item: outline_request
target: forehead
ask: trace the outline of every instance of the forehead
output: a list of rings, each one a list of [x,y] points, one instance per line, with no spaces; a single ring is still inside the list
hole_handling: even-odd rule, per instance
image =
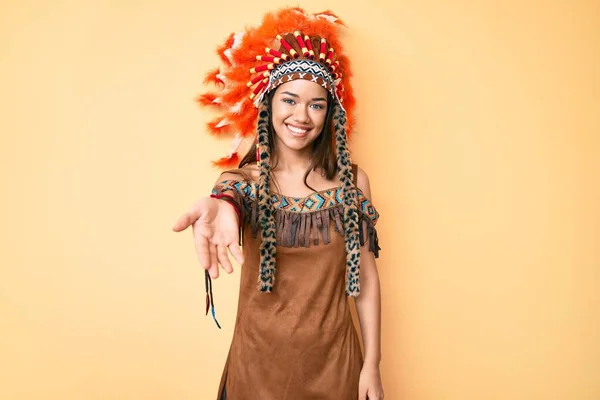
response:
[[[317,83],[302,79],[296,79],[282,84],[277,87],[275,94],[279,94],[283,92],[289,92],[297,95],[301,97],[305,96],[310,98],[319,97],[327,98],[327,90],[323,87]]]

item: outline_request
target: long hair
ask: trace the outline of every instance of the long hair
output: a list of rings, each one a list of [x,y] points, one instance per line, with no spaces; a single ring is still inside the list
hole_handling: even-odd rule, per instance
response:
[[[327,100],[327,110],[322,132],[312,143],[312,158],[311,163],[304,176],[304,182],[306,186],[313,190],[307,183],[307,178],[312,170],[319,169],[324,172],[324,176],[329,180],[334,179],[338,171],[337,159],[335,151],[335,138],[333,122],[333,117],[334,105],[333,98],[328,91]],[[272,122],[272,117],[270,117],[268,123],[268,139],[271,146],[271,159],[277,163],[277,150],[275,138],[275,133]],[[257,140],[243,157],[238,167],[239,168],[256,162],[256,146]],[[276,91],[275,89],[268,94],[267,106],[270,116],[272,116],[271,110],[273,98]]]

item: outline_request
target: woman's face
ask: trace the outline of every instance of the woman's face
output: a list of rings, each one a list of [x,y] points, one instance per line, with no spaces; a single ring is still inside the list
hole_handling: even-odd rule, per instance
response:
[[[327,90],[315,82],[302,79],[297,79],[278,86],[272,99],[272,123],[275,133],[275,139],[278,145],[282,145],[293,150],[303,150],[310,146],[313,142],[322,132],[327,112]]]

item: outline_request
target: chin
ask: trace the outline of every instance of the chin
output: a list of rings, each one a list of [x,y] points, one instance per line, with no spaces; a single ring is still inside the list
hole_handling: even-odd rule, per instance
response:
[[[290,140],[286,140],[284,141],[280,141],[282,145],[288,148],[289,149],[297,151],[302,151],[308,148],[312,147],[312,141],[310,142],[305,142],[299,143],[296,141]]]

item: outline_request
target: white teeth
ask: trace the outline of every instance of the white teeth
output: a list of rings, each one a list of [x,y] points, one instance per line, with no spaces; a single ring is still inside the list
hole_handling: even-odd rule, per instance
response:
[[[298,128],[288,125],[288,129],[293,132],[297,134],[304,134],[308,132],[308,130]]]

